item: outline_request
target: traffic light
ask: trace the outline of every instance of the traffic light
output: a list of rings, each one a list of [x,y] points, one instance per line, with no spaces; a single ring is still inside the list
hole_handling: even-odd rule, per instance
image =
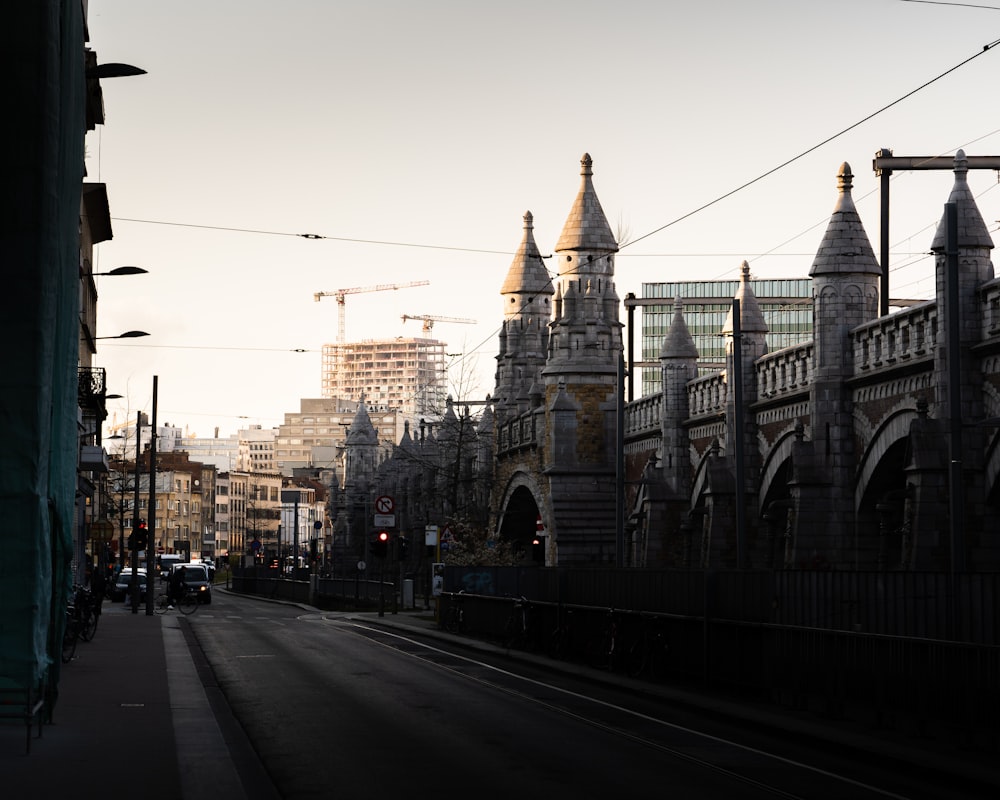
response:
[[[380,531],[376,536],[373,543],[373,555],[377,558],[384,559],[386,556],[388,551],[389,535],[386,531]]]
[[[398,540],[399,552],[399,557],[401,561],[406,561],[409,553],[409,539],[404,536],[400,536]]]
[[[149,541],[149,532],[145,521],[141,520],[137,528],[134,528],[132,533],[128,538],[128,543],[129,549],[140,551],[146,549]]]

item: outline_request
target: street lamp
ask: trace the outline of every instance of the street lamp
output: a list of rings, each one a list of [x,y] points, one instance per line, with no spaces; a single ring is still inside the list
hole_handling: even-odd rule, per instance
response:
[[[98,340],[118,339],[135,338],[147,336],[151,335],[147,332],[139,330],[130,330],[115,336],[108,336],[94,337],[95,341]]]
[[[148,270],[135,266],[121,266],[106,272],[96,272],[90,273],[91,277],[106,276],[121,276],[141,274],[148,274]]]

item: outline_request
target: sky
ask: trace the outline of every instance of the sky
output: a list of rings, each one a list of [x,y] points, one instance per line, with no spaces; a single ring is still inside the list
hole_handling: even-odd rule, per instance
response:
[[[247,426],[275,427],[306,398],[321,397],[321,346],[337,341],[337,303],[314,293],[427,280],[427,286],[349,294],[344,309],[348,341],[421,335],[421,323],[401,316],[435,315],[477,320],[475,324],[435,323],[432,335],[448,343],[454,386],[467,399],[483,399],[493,388],[503,283],[530,209],[539,250],[551,254],[580,185],[580,158],[592,155],[595,191],[622,245],[615,268],[617,293],[642,295],[643,282],[736,278],[745,259],[754,279],[806,277],[836,201],[836,173],[845,160],[853,167],[855,204],[878,254],[879,191],[871,160],[881,147],[901,156],[1000,154],[1000,122],[995,101],[999,62],[1000,6],[910,0],[507,0],[286,0],[89,0],[89,43],[100,63],[123,62],[146,69],[146,76],[102,80],[106,122],[86,137],[87,180],[107,183],[114,237],[97,248],[95,272],[140,265],[147,275],[98,278],[98,336],[145,329],[148,338],[102,341],[94,364],[107,369],[109,424],[151,412],[153,376],[157,376],[157,423],[180,426],[192,436],[228,436]],[[933,262],[927,253],[954,179],[951,171],[895,172],[891,186],[891,297],[932,298]],[[969,171],[970,185],[991,232],[1000,216],[997,172]]]

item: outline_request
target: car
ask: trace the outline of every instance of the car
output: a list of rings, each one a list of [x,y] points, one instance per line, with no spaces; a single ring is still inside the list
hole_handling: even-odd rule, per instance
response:
[[[121,571],[117,577],[111,593],[111,598],[113,602],[123,601],[130,597],[132,576],[132,570],[129,568]],[[137,573],[140,593],[140,602],[145,601],[147,576],[145,569],[138,569]]]
[[[186,563],[186,558],[183,554],[175,553],[158,555],[157,561],[159,566],[161,579],[168,577],[173,567],[177,564],[182,563]]]
[[[212,595],[212,586],[207,567],[199,563],[181,563],[173,566],[171,572],[171,579],[177,571],[182,573],[181,579],[189,589],[197,592],[199,603],[207,604],[211,603]]]

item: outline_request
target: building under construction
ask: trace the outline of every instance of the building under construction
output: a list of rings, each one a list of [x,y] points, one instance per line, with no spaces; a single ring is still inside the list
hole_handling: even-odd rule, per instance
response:
[[[379,409],[398,409],[408,420],[434,416],[443,412],[447,391],[447,370],[445,358],[445,343],[434,339],[402,337],[390,340],[373,340],[323,345],[321,387],[322,397],[358,399],[363,395],[367,406]]]

